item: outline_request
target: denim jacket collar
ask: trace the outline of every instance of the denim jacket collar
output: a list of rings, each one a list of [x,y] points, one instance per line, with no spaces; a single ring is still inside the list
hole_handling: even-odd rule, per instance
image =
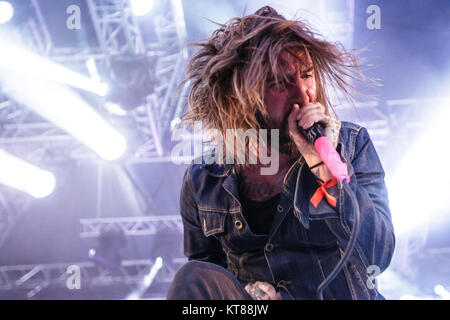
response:
[[[206,170],[209,175],[220,178],[225,177],[229,175],[233,167],[232,165],[228,164],[215,164],[217,163],[211,164],[207,164],[203,163],[200,167],[200,169]]]

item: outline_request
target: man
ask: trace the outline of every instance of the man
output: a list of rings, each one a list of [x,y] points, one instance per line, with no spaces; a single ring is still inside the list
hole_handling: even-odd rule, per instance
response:
[[[192,164],[185,173],[181,194],[181,214],[184,225],[184,243],[185,253],[190,261],[177,272],[168,294],[167,299],[316,299],[317,288],[332,271],[341,258],[347,245],[353,225],[353,208],[349,197],[335,181],[310,142],[300,133],[299,128],[307,129],[319,121],[324,125],[326,135],[333,143],[348,168],[351,188],[356,196],[361,214],[360,230],[354,250],[344,267],[323,293],[324,299],[383,299],[369,279],[369,266],[375,265],[382,273],[389,264],[393,253],[395,241],[384,179],[384,172],[366,129],[351,123],[339,121],[332,113],[327,88],[335,88],[351,98],[351,88],[347,78],[362,79],[354,57],[332,44],[317,38],[303,22],[287,20],[270,7],[263,7],[254,14],[239,19],[235,18],[215,31],[210,38],[200,44],[201,48],[189,63],[187,79],[192,82],[187,120],[200,121],[209,128],[225,133],[227,129],[279,129],[279,169],[272,175],[261,175],[262,164]],[[278,141],[268,141],[267,146],[273,145]],[[229,152],[236,153],[233,146]]]

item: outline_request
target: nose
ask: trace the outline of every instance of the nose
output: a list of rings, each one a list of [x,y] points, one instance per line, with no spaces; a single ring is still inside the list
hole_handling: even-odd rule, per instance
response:
[[[312,102],[310,98],[310,94],[308,94],[309,87],[302,78],[298,77],[297,78],[296,82],[292,85],[291,98],[292,104],[298,104],[301,106],[307,105],[307,104]]]

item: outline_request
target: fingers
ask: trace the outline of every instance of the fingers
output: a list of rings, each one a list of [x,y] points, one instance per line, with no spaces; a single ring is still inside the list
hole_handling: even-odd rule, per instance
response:
[[[314,123],[319,122],[328,123],[328,116],[326,113],[326,108],[319,103],[314,103],[305,106],[301,108],[299,112],[297,113],[296,120],[298,120],[298,125],[305,129],[310,128]]]
[[[254,299],[259,300],[281,300],[281,296],[275,289],[272,285],[266,282],[256,281],[257,282],[246,284],[245,289]]]
[[[269,300],[269,297],[266,292],[261,289],[256,283],[250,283],[252,284],[247,284],[245,287],[245,289],[250,295],[253,299],[258,300]]]
[[[296,144],[299,151],[304,150],[304,146],[308,144],[309,144],[308,140],[301,134],[298,127],[298,123],[297,118],[301,108],[296,104],[294,104],[291,112],[288,118],[288,124],[289,134],[292,141]]]
[[[260,282],[260,287],[268,296],[270,301],[271,300],[278,300],[278,296],[276,291],[274,287],[270,284],[265,282]]]
[[[313,103],[306,105],[301,108],[300,109],[298,114],[297,115],[297,120],[299,120],[309,114],[314,113],[321,113],[325,114],[326,110],[324,106],[323,106],[319,103]]]

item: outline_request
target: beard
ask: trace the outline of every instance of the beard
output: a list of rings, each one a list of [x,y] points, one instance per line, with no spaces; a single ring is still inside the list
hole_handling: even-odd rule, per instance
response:
[[[279,153],[286,155],[293,159],[298,159],[301,155],[296,145],[291,138],[289,133],[288,120],[288,113],[282,121],[280,125],[276,125],[266,120],[261,117],[258,117],[258,120],[262,129],[268,129],[269,131],[273,129],[279,129]],[[268,136],[269,147],[271,147],[271,139],[272,135],[270,133]]]
[[[301,155],[296,145],[292,140],[289,135],[290,134],[281,133],[281,129],[280,131],[279,152],[292,158],[298,159]]]

